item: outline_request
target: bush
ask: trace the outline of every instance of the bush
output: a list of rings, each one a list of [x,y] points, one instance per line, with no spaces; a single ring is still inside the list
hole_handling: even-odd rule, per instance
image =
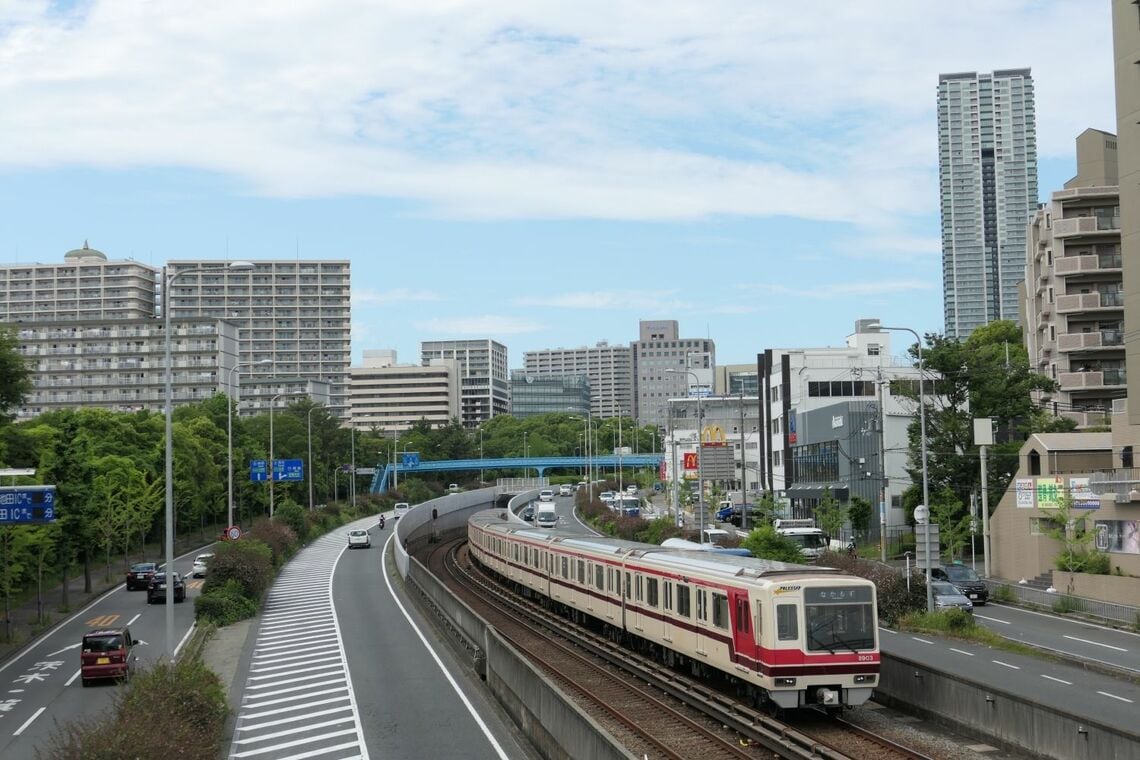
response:
[[[1010,586],[1003,584],[996,587],[993,592],[992,596],[995,601],[1006,602],[1011,602],[1015,601],[1015,594]]]
[[[287,525],[300,540],[304,540],[306,536],[306,510],[294,501],[286,500],[275,509],[273,520]]]
[[[1054,563],[1056,568],[1067,572],[1110,575],[1111,569],[1111,563],[1108,554],[1094,550],[1092,551],[1079,551],[1071,554],[1063,552],[1055,558]]]
[[[255,522],[249,533],[249,537],[268,546],[271,552],[271,560],[274,565],[279,567],[293,555],[298,543],[297,534],[287,525],[281,522],[261,518]]]
[[[102,719],[68,723],[57,730],[48,741],[44,749],[36,751],[37,757],[59,760],[117,760],[121,758],[211,758],[217,756],[229,710],[220,679],[208,668],[197,660],[181,660],[176,663],[160,662],[151,669],[137,674],[114,705],[113,712]],[[156,715],[161,717],[160,723],[155,722]]]
[[[817,564],[842,570],[872,581],[876,587],[877,611],[880,622],[885,625],[895,625],[906,616],[924,611],[926,607],[926,595],[925,578],[917,571],[912,573],[909,590],[906,576],[895,569],[873,561],[866,561],[850,556],[845,552],[825,552]]]
[[[195,599],[195,615],[197,620],[210,622],[220,628],[256,615],[258,607],[255,601],[245,596],[241,586],[231,578],[223,586],[214,588]]]
[[[778,534],[773,526],[765,525],[751,531],[741,544],[745,548],[751,551],[755,557],[770,560],[801,564],[805,561],[802,553],[797,543],[788,537]]]
[[[1066,594],[1060,596],[1052,606],[1053,611],[1059,614],[1064,614],[1080,610],[1080,606],[1078,601],[1075,597]]]
[[[236,584],[242,596],[258,602],[271,584],[274,574],[271,550],[265,544],[253,538],[245,538],[238,541],[225,543],[219,546],[209,564],[209,572],[203,587],[203,595],[227,586],[231,581]]]

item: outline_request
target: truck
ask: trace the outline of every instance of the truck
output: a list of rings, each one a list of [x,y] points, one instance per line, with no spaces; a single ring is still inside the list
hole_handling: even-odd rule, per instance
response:
[[[820,528],[816,527],[812,519],[776,519],[773,524],[777,533],[793,540],[799,545],[801,553],[807,560],[815,560],[828,548],[829,544],[828,538]]]
[[[558,521],[558,517],[554,503],[550,502],[538,502],[535,522],[538,527],[543,528],[552,528],[556,527]]]

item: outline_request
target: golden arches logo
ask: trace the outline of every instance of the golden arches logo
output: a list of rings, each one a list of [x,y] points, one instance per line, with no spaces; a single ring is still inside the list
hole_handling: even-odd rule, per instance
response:
[[[721,446],[726,445],[727,441],[724,429],[718,425],[708,425],[702,429],[701,436],[701,441],[703,445],[717,445]]]

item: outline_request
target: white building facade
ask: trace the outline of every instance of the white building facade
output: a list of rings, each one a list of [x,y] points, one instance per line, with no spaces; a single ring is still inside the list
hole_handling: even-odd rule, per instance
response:
[[[453,359],[432,359],[428,365],[397,364],[395,350],[365,350],[363,366],[350,368],[350,422],[355,429],[373,431],[394,437],[410,429],[417,421],[424,420],[433,426],[443,426],[461,415],[459,372],[458,362]]]
[[[629,417],[634,407],[634,390],[632,348],[624,345],[610,345],[604,340],[591,347],[544,349],[524,353],[525,374],[539,376],[563,376],[586,375],[590,389],[590,412],[595,417],[617,417],[620,409]]]
[[[423,365],[428,366],[435,360],[452,360],[456,362],[459,372],[461,420],[465,427],[475,427],[494,416],[510,413],[510,387],[508,367],[507,346],[490,339],[425,341],[421,343],[421,359]]]

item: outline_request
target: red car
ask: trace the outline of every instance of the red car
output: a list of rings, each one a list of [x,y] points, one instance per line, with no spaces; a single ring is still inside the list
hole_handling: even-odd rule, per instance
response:
[[[142,562],[132,565],[126,574],[126,589],[130,591],[138,589],[146,590],[157,568],[157,563],[153,562]]]
[[[92,680],[107,678],[126,678],[130,676],[132,668],[137,658],[133,653],[135,643],[127,627],[110,629],[93,630],[83,636],[81,652],[81,674],[82,684],[85,688]]]

